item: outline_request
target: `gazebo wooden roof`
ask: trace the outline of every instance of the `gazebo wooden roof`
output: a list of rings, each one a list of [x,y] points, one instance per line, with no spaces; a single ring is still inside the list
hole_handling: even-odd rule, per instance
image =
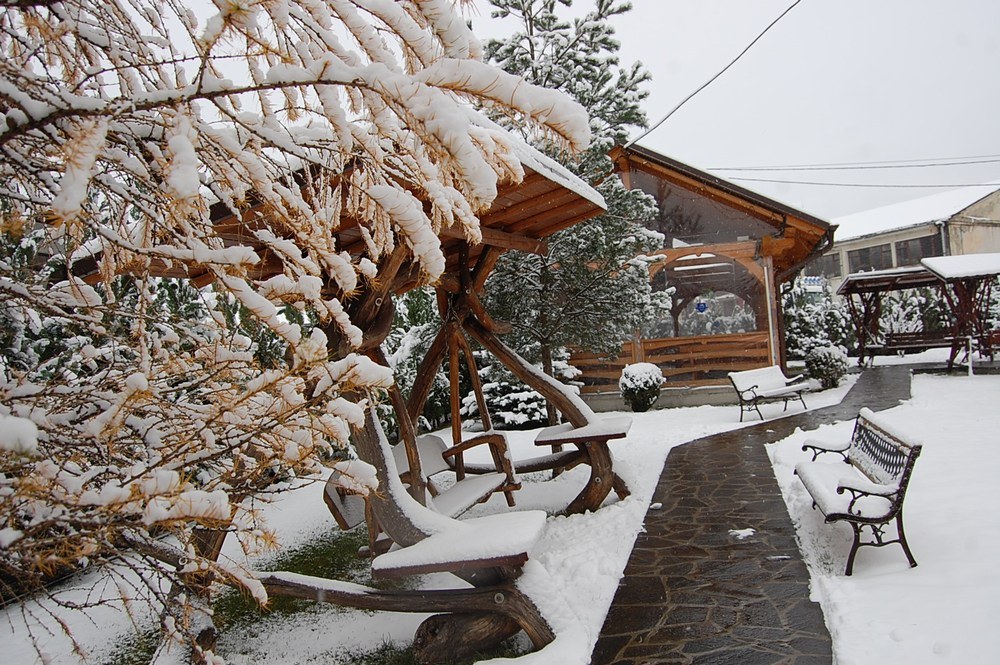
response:
[[[440,237],[446,260],[446,273],[455,273],[463,253],[468,266],[474,265],[486,247],[544,253],[547,249],[544,239],[558,231],[601,213],[605,208],[602,197],[595,191],[579,182],[560,165],[524,145],[516,146],[525,174],[522,181],[501,183],[491,208],[480,216],[482,243],[474,245],[466,243],[461,230],[454,227],[443,229]],[[215,229],[228,244],[249,246],[257,251],[262,260],[250,269],[249,277],[265,280],[281,272],[281,265],[253,236],[255,215],[267,214],[253,205],[236,217],[224,204],[218,204],[210,211]],[[151,266],[153,274],[161,277],[190,279],[197,287],[212,282],[212,274],[203,266],[178,262],[167,265],[160,262]],[[345,220],[336,233],[336,246],[355,257],[366,253],[358,221]],[[398,271],[389,291],[399,293],[412,288],[416,280],[415,265]],[[73,273],[91,282],[99,280],[94,258],[74,262]]]
[[[777,283],[781,283],[793,275],[807,262],[828,249],[832,242],[835,227],[816,217],[663,155],[637,145],[626,147],[615,147],[610,154],[626,186],[631,187],[631,173],[638,171],[652,175],[685,190],[695,193],[762,222],[773,228],[773,232],[765,235],[757,241],[750,240],[750,247],[740,249],[772,257]]]
[[[877,293],[914,288],[935,287],[941,285],[941,280],[924,266],[913,266],[909,267],[857,273],[848,275],[837,289],[837,293],[842,296],[848,296],[852,294]]]
[[[919,288],[935,288],[943,295],[948,304],[952,317],[951,329],[934,337],[922,334],[920,344],[950,346],[949,367],[953,364],[966,339],[972,338],[977,341],[981,352],[992,357],[995,335],[987,328],[989,307],[992,288],[1000,272],[1000,254],[978,254],[922,258],[921,265],[908,267],[849,274],[838,288],[838,294],[847,298],[857,334],[860,360],[864,362],[865,356],[894,351],[892,340],[883,335],[879,321],[882,311],[882,295],[888,292]]]

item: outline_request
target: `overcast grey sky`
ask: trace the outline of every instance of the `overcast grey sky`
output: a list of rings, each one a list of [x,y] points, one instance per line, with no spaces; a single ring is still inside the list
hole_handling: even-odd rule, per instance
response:
[[[715,174],[825,218],[944,191],[912,185],[945,184],[964,185],[1000,180],[1000,3],[996,0],[803,0],[723,75],[639,143],[702,169],[892,162],[897,168],[879,169],[750,171],[712,170]],[[646,110],[652,124],[731,61],[795,0],[633,0],[634,10],[615,22],[624,63],[640,60],[654,75]],[[486,0],[475,0],[480,16],[473,16],[474,30],[483,40],[512,30],[490,19]],[[866,187],[838,187],[741,180],[736,178],[862,184]],[[986,163],[945,167],[917,165],[945,158]],[[593,0],[574,0],[572,13],[580,14],[592,5]],[[909,185],[901,188],[874,188],[876,184]]]

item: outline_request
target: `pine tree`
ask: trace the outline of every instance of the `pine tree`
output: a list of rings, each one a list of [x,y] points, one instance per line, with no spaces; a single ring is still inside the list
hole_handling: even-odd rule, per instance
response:
[[[613,173],[608,150],[627,138],[629,127],[644,127],[647,121],[640,105],[649,93],[641,87],[651,79],[639,62],[627,68],[620,67],[617,53],[620,47],[608,20],[631,9],[631,3],[596,0],[593,10],[569,23],[556,16],[557,5],[571,6],[571,0],[491,0],[494,17],[518,19],[521,29],[507,39],[487,42],[486,56],[507,71],[540,85],[562,91],[576,99],[589,112],[593,138],[591,148],[574,158],[554,148],[543,133],[527,137],[599,189],[609,206],[606,214],[551,236],[547,257],[511,251],[504,255],[487,284],[487,301],[493,315],[513,325],[507,342],[528,358],[539,362],[551,376],[553,352],[562,346],[600,352],[613,352],[665,306],[662,297],[651,292],[645,255],[662,247],[662,237],[641,225],[656,213],[652,198],[637,190],[628,191]]]

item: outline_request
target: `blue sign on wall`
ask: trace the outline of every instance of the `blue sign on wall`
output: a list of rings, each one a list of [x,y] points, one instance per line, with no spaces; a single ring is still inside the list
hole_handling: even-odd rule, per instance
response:
[[[698,302],[695,307],[696,309],[699,313],[703,313],[707,311],[708,307],[707,303],[703,302]]]

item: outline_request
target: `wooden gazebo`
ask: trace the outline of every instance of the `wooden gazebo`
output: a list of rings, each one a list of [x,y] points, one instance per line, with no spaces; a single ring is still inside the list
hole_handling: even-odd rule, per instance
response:
[[[859,364],[873,360],[876,355],[910,351],[915,352],[937,347],[950,348],[948,366],[952,367],[957,357],[971,340],[981,353],[992,358],[998,335],[988,327],[989,308],[992,290],[1000,273],[1000,253],[926,258],[917,266],[856,273],[847,276],[838,289],[838,294],[847,299],[856,333]],[[950,325],[941,331],[887,331],[882,324],[883,298],[886,293],[919,288],[930,288],[938,291],[949,305]]]
[[[658,253],[665,260],[652,264],[651,277],[655,289],[673,289],[672,321],[666,321],[653,332],[640,332],[614,359],[583,353],[574,354],[572,362],[583,371],[584,391],[592,393],[615,392],[623,365],[643,361],[659,365],[669,387],[696,387],[727,384],[726,373],[785,362],[783,327],[780,311],[780,286],[794,276],[807,262],[823,253],[832,244],[833,228],[824,221],[645,148],[634,146],[615,148],[611,153],[618,173],[627,187],[640,189],[656,198],[659,210],[657,217],[645,222],[648,227],[664,234],[664,247]],[[713,330],[711,334],[684,335],[679,324],[682,313],[701,312],[707,297],[730,293],[751,315],[753,322],[747,330]]]
[[[496,336],[506,329],[490,317],[479,298],[486,280],[503,251],[512,250],[547,253],[546,237],[605,211],[604,198],[557,163],[512,137],[511,142],[525,172],[522,181],[501,183],[491,208],[480,216],[481,243],[469,243],[460,228],[444,228],[439,235],[446,269],[435,285],[442,326],[419,369],[412,393],[406,401],[398,388],[389,389],[413,479],[410,492],[423,503],[424,495],[413,424],[425,405],[436,372],[447,355],[450,359],[453,444],[462,440],[458,367],[461,358],[468,364],[485,431],[492,430],[469,340],[474,338],[526,384],[544,396],[576,428],[589,424],[585,404],[515,353]],[[406,292],[422,282],[421,269],[410,247],[401,238],[393,251],[377,259],[377,278],[359,281],[357,290],[347,296],[332,278],[324,282],[323,297],[340,299],[353,324],[364,333],[360,347],[347,341],[335,321],[324,326],[332,356],[342,356],[352,352],[364,353],[385,366],[387,362],[380,347],[390,329],[394,311],[393,296]],[[245,268],[250,279],[264,280],[281,273],[283,264],[255,239],[256,220],[268,213],[254,205],[237,217],[221,203],[211,210],[215,231],[229,244],[252,248],[261,260]],[[216,275],[203,265],[188,261],[163,262],[155,259],[134,267],[160,277],[186,279],[199,288],[210,284]],[[335,232],[333,246],[355,258],[369,255],[361,224],[356,220],[346,220]],[[92,284],[101,281],[97,256],[87,256],[69,266],[74,275]],[[596,507],[612,488],[608,482],[600,495],[589,496],[579,509]],[[601,468],[610,476],[610,458],[601,460]],[[118,266],[119,272],[129,272],[131,266]],[[624,485],[617,487],[624,496]],[[420,198],[419,186],[414,193]]]

